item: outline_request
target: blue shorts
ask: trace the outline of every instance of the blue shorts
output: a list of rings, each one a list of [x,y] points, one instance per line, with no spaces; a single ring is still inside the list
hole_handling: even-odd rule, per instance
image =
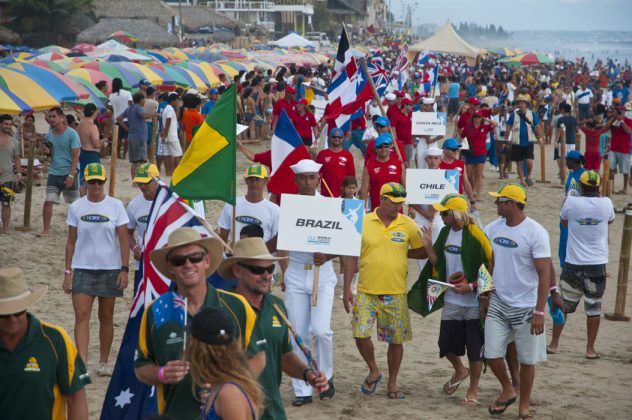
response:
[[[474,156],[469,155],[471,156],[465,156],[465,161],[466,165],[480,164],[484,164],[486,160],[486,155]]]

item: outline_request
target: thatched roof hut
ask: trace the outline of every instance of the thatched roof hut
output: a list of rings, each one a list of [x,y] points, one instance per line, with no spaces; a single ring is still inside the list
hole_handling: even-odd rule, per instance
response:
[[[0,26],[0,43],[7,44],[12,44],[16,45],[21,43],[21,39],[19,35],[18,34],[3,26]]]
[[[236,33],[238,33],[240,29],[245,27],[244,24],[227,16],[217,12],[206,6],[186,6],[182,5],[180,9],[182,14],[182,19],[185,30],[191,31],[197,28],[206,26],[215,27],[224,27],[232,30]]]
[[[160,24],[155,20],[145,19],[115,18],[102,18],[97,24],[81,32],[77,37],[77,42],[83,42],[95,44],[101,43],[107,40],[110,34],[120,30],[128,32],[138,38],[135,46],[141,48],[147,48],[173,46],[178,44],[178,39],[175,34],[167,32],[166,27]]]
[[[174,10],[162,1],[156,0],[99,0],[94,2],[94,13],[97,19],[106,18],[124,18],[149,19],[153,20],[158,19],[160,24],[165,27],[168,22],[171,22],[172,16],[176,14]],[[133,33],[132,28],[127,29]]]

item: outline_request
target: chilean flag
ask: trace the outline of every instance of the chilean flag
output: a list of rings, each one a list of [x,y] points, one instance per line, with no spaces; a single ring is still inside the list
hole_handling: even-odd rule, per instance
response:
[[[294,173],[290,167],[291,166],[303,159],[312,159],[302,140],[285,111],[283,110],[280,115],[276,125],[274,133],[271,140],[271,174],[267,185],[270,192],[276,194],[280,197],[282,193],[298,194],[298,189],[294,182]]]
[[[352,76],[357,73],[357,65],[351,50],[349,39],[345,28],[343,26],[333,70],[332,80],[328,88],[328,94],[330,101],[339,97],[345,90],[349,84]]]
[[[335,120],[336,127],[342,127],[350,121],[362,115],[362,111],[367,101],[373,97],[373,92],[370,84],[367,79],[366,75],[365,64],[363,64],[350,79],[348,84],[338,97],[334,99],[330,96],[328,105],[325,110],[325,114],[323,118],[330,120]]]

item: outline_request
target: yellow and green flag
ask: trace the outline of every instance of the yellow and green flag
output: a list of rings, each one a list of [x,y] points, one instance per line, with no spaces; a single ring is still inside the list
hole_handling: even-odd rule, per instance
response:
[[[236,169],[236,86],[232,85],[220,98],[196,132],[190,144],[181,161],[174,171],[171,182],[173,190],[184,199],[197,200],[217,199],[235,205],[236,189],[235,183]]]

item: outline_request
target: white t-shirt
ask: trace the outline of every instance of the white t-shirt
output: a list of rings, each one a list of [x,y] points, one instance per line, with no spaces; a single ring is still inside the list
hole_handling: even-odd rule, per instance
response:
[[[264,234],[263,238],[266,242],[275,236],[278,232],[279,206],[266,199],[256,203],[251,203],[243,196],[236,199],[236,222],[235,227],[238,238],[242,228],[247,225],[252,224],[257,224],[263,228]],[[232,229],[232,205],[225,204],[218,220],[218,226],[223,229],[229,230],[229,242],[232,241],[233,234]]]
[[[510,82],[507,82],[508,94],[507,98],[510,103],[514,102],[515,94],[515,90],[518,88]]]
[[[166,142],[179,142],[178,133],[178,122],[175,110],[171,105],[167,105],[162,112],[161,116],[162,126],[166,128],[167,119],[171,118],[171,122],[169,128],[166,139]]]
[[[551,254],[548,233],[541,224],[528,217],[518,225],[513,227],[507,226],[505,218],[500,218],[487,225],[484,230],[492,246],[494,262],[493,276],[492,277],[496,292],[506,304],[515,307],[526,308],[535,307],[537,299],[537,293],[539,278],[535,266],[534,259],[541,258],[550,258]]]
[[[463,272],[463,268],[461,256],[461,249],[463,229],[456,231],[450,229],[444,248],[444,253],[446,264],[446,277],[449,277],[452,273],[459,272]],[[475,293],[461,294],[457,294],[450,288],[448,288],[445,293],[444,300],[447,303],[456,304],[456,305],[469,307],[478,306],[478,301]]]
[[[585,89],[578,89],[575,94],[577,101],[578,104],[590,104],[590,100],[593,96],[593,94],[591,90],[587,88]]]
[[[608,223],[616,217],[611,199],[607,197],[580,197],[568,196],[564,202],[560,214],[561,218],[568,221],[568,237],[565,262],[576,265],[599,265],[608,263]]]
[[[116,230],[118,226],[126,225],[129,221],[125,208],[120,200],[107,196],[102,201],[95,203],[90,201],[85,196],[74,202],[68,209],[67,224],[77,228],[77,238],[71,265],[73,269],[80,269],[105,270],[121,269],[121,254]]]
[[[113,110],[113,119],[115,120],[130,106],[129,103],[132,102],[132,96],[130,92],[122,89],[117,93],[111,93],[108,98],[112,106]]]
[[[153,201],[146,200],[142,194],[141,194],[136,197],[128,204],[127,211],[129,221],[127,225],[128,229],[136,229],[137,233],[137,243],[141,250],[143,249],[144,236],[149,218],[151,208]],[[137,270],[139,267],[139,261],[135,260],[135,266]]]

